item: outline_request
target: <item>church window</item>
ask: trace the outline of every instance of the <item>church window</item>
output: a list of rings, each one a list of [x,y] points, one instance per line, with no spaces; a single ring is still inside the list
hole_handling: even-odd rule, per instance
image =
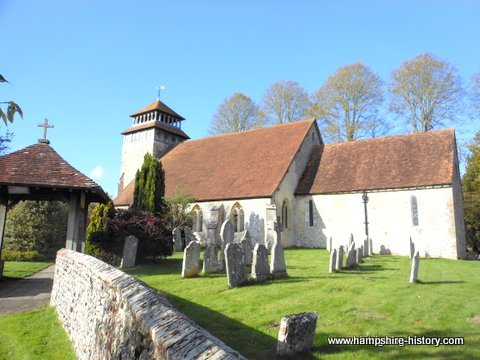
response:
[[[313,205],[313,201],[311,200],[310,199],[308,204],[309,210],[309,226],[312,227],[313,227],[314,223]]]
[[[192,208],[193,218],[193,231],[196,232],[201,232],[203,229],[203,212],[199,205],[195,205],[193,209]]]
[[[417,199],[415,195],[411,195],[410,201],[411,203],[412,226],[418,226],[419,224],[418,214],[418,210]]]
[[[232,223],[234,232],[239,232],[244,231],[244,213],[243,209],[240,204],[237,201],[232,207],[232,209],[230,213],[230,220]]]
[[[288,207],[287,202],[285,199],[282,204],[282,223],[284,228],[288,228]]]

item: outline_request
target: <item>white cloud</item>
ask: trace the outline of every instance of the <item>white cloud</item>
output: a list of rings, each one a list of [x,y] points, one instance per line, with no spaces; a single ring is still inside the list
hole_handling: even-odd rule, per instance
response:
[[[104,174],[104,169],[100,166],[96,166],[90,173],[90,177],[95,180],[98,180],[102,178]]]

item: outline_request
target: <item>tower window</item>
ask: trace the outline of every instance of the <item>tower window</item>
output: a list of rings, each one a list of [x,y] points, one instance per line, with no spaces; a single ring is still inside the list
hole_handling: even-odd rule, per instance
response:
[[[313,206],[313,201],[311,200],[310,199],[308,204],[309,214],[309,226],[312,227],[314,226]]]
[[[243,209],[240,204],[237,201],[233,206],[231,211],[230,214],[230,222],[231,220],[233,226],[234,232],[239,232],[244,231],[244,213]]]

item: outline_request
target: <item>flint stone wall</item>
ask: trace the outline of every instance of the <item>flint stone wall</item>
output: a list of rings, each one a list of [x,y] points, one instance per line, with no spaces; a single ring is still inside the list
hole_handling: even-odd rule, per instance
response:
[[[63,249],[57,252],[54,282],[51,297],[51,305],[55,307],[59,318],[71,341],[79,359],[194,359],[199,358],[246,359],[235,351],[190,320],[171,305],[168,300],[137,279],[93,257],[69,250]]]

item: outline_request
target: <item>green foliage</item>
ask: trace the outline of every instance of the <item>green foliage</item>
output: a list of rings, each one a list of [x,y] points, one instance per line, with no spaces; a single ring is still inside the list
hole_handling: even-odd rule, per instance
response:
[[[152,214],[163,214],[165,210],[165,203],[163,199],[165,191],[165,176],[161,162],[150,154],[147,153],[144,158],[144,161],[140,170],[137,171],[135,178],[134,197],[132,207],[136,212],[144,212]]]
[[[478,253],[480,249],[480,131],[476,135],[474,140],[470,147],[471,154],[468,159],[465,173],[462,180],[462,184],[464,195],[464,205],[465,227],[467,244],[474,252]]]
[[[61,248],[65,246],[67,228],[68,208],[66,204],[60,202],[34,201],[21,201],[8,211],[6,224],[4,244],[4,250],[9,251],[36,251],[47,259],[53,259],[57,251]]]
[[[196,199],[185,190],[184,186],[181,185],[175,189],[174,194],[170,197],[165,199],[168,206],[168,209],[165,215],[170,229],[174,229],[176,227],[184,227],[186,226],[191,227],[193,222],[193,213],[185,211],[188,207],[192,203],[196,202]]]
[[[112,202],[108,202],[107,204],[97,204],[93,209],[90,218],[89,224],[86,230],[86,254],[99,257],[101,253],[101,249],[107,247],[106,242],[108,242],[108,238],[107,234],[108,228],[108,220],[114,217],[115,212],[114,207]]]
[[[19,262],[24,261],[29,262],[36,261],[40,261],[44,260],[44,257],[37,252],[39,251],[2,251],[2,259],[6,261],[14,261]]]

